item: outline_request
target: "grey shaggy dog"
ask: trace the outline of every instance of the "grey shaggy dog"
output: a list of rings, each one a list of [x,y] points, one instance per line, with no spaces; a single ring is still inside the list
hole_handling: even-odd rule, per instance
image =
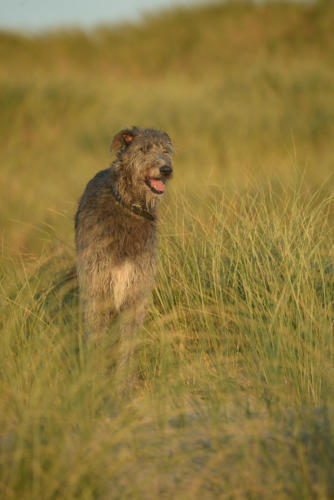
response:
[[[126,341],[131,333],[142,324],[149,295],[153,287],[157,262],[156,241],[157,208],[164,194],[167,181],[171,178],[173,172],[171,159],[173,152],[172,142],[168,134],[159,130],[133,127],[119,131],[112,140],[111,151],[117,152],[117,156],[111,167],[98,173],[88,184],[80,200],[75,219],[75,229],[77,256],[77,271],[86,332],[95,335],[117,327],[121,342]]]

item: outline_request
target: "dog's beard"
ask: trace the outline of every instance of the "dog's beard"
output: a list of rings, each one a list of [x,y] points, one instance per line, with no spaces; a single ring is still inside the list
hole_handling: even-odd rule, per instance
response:
[[[137,176],[133,176],[133,172],[128,171],[115,168],[116,167],[115,163],[112,167],[115,176],[114,181],[116,190],[119,194],[122,201],[127,205],[140,207],[151,213],[155,212],[158,204],[166,187],[164,180],[147,177],[143,178],[141,175]]]
[[[161,197],[160,196],[155,194],[150,190],[146,189],[145,198],[145,208],[150,212],[154,212],[158,205],[161,199]]]

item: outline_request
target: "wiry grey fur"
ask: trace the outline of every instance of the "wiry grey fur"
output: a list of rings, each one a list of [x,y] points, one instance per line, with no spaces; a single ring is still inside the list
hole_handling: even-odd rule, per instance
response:
[[[120,326],[122,334],[131,332],[143,322],[148,297],[154,284],[157,257],[156,252],[156,225],[158,205],[163,195],[156,192],[147,184],[154,183],[160,187],[159,180],[165,184],[172,173],[171,157],[173,152],[172,144],[168,134],[160,130],[133,128],[119,131],[112,141],[111,150],[117,152],[117,158],[108,169],[99,172],[88,184],[80,200],[75,220],[77,259],[77,270],[86,330],[89,334],[102,332],[109,329],[116,321]]]

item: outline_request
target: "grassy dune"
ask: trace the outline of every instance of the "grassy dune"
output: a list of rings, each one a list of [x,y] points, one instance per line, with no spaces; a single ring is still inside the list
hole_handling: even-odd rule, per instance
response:
[[[100,27],[91,33],[68,31],[32,36],[0,33],[0,129],[2,161],[0,176],[1,285],[0,320],[0,497],[7,499],[197,499],[334,499],[334,375],[333,304],[334,136],[333,3],[321,0],[313,5],[275,4],[259,6],[243,3],[172,10],[146,19],[138,26]],[[161,210],[158,277],[146,323],[135,339],[138,351],[129,370],[136,380],[134,392],[120,394],[114,378],[115,351],[111,337],[97,346],[87,347],[82,332],[75,281],[60,284],[74,261],[73,218],[79,196],[88,180],[111,161],[108,148],[112,135],[122,127],[134,124],[167,129],[176,144],[175,176]]]

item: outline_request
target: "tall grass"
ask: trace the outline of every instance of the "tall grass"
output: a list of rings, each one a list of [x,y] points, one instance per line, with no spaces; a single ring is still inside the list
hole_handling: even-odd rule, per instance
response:
[[[136,340],[137,350],[133,370],[137,380],[133,395],[120,397],[113,375],[112,339],[105,339],[103,345],[87,348],[79,325],[76,296],[70,291],[51,293],[45,283],[52,275],[52,261],[40,267],[39,271],[18,280],[16,266],[7,269],[6,288],[14,290],[9,297],[4,290],[2,317],[4,321],[1,355],[2,433],[1,449],[2,488],[7,498],[97,498],[149,498],[162,497],[193,498],[203,494],[207,498],[269,498],[273,489],[282,498],[330,498],[332,493],[333,453],[332,405],[333,391],[333,254],[331,225],[329,220],[333,199],[320,192],[306,194],[304,183],[283,189],[270,184],[264,188],[206,197],[206,219],[185,201],[177,201],[168,211],[162,227],[159,275],[147,322]]]
[[[334,368],[333,207],[334,73],[328,62],[332,48],[329,28],[333,13],[330,1],[312,5],[222,5],[177,11],[145,21],[141,26],[97,30],[98,46],[89,40],[92,34],[62,33],[26,38],[9,34],[0,38],[10,75],[3,73],[0,82],[1,189],[0,350],[0,497],[8,499],[116,499],[120,498],[327,499],[333,498],[334,431],[333,426]],[[132,124],[165,128],[176,142],[175,177],[161,209],[158,276],[144,327],[135,335],[136,354],[129,370],[135,382],[133,390],[121,391],[115,378],[114,338],[104,338],[99,345],[87,345],[83,335],[75,280],[65,280],[74,260],[72,223],[78,197],[93,174],[109,164],[108,146],[114,131]],[[106,54],[111,46],[118,55],[109,69]],[[168,40],[173,39],[174,53],[165,53]],[[250,64],[246,66],[244,48],[249,46]],[[188,47],[190,59],[179,65]],[[203,56],[208,47],[218,49]],[[156,46],[150,43],[159,32]]]

